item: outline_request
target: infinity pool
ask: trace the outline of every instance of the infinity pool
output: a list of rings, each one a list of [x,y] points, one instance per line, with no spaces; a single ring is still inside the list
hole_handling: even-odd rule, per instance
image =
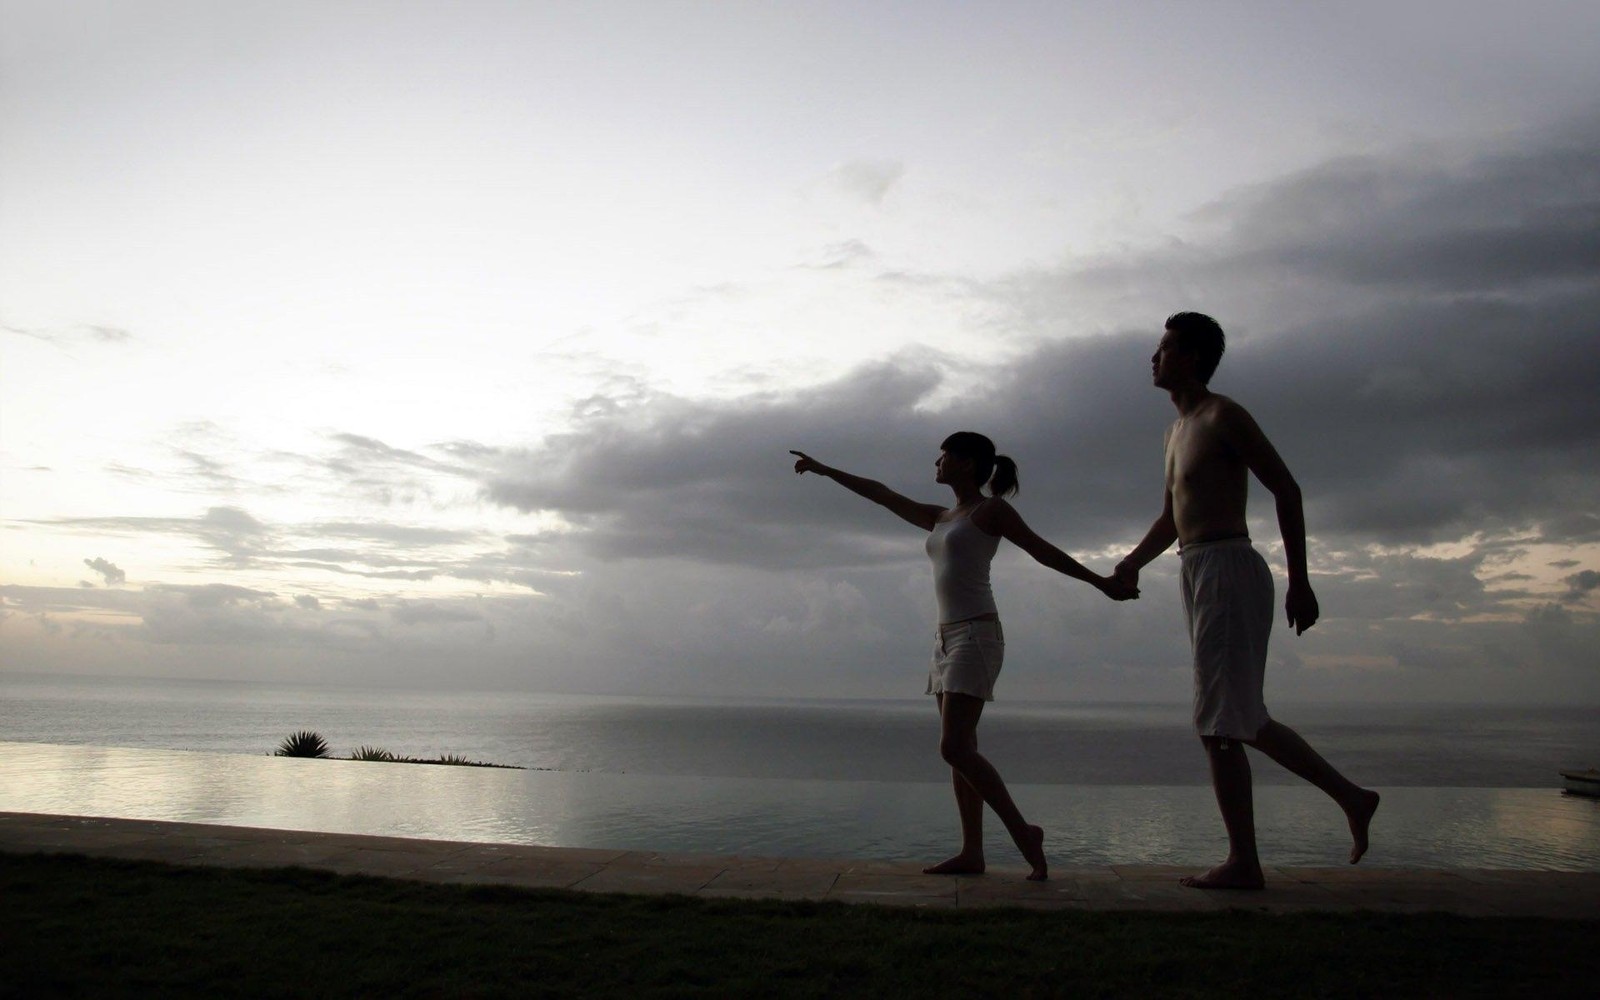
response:
[[[698,853],[937,860],[954,850],[958,830],[948,785],[921,783],[644,776],[298,759],[213,753],[0,742],[0,811],[72,814],[412,837]],[[1600,870],[1600,800],[1566,796],[1554,789],[1386,788],[1365,864],[1402,867]],[[1057,865],[1204,864],[1219,860],[1227,846],[1211,793],[1205,786],[1015,785],[1012,793],[1031,821],[1045,826],[1050,857]],[[1270,865],[1343,864],[1349,837],[1339,810],[1316,790],[1302,786],[1263,786],[1256,789],[1257,826],[1263,860]],[[992,863],[1018,863],[1003,829],[990,815],[987,841]]]

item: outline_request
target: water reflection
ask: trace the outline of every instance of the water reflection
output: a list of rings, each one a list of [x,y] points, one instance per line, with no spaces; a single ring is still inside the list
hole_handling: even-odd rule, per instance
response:
[[[682,852],[924,860],[940,858],[954,849],[958,830],[946,783],[706,778],[521,771],[0,742],[0,810],[123,817],[366,834]],[[1371,863],[1378,866],[1591,869],[1600,868],[1600,803],[1541,789],[1392,788],[1374,824]],[[1227,847],[1210,789],[1196,786],[1015,785],[1012,790],[1031,818],[1047,827],[1052,860],[1063,865],[1126,863],[1205,864],[1219,860]],[[1337,865],[1348,851],[1348,836],[1339,810],[1314,788],[1266,786],[1256,789],[1258,835],[1264,862],[1282,865]],[[995,864],[1019,864],[1002,828],[990,816],[988,849]]]

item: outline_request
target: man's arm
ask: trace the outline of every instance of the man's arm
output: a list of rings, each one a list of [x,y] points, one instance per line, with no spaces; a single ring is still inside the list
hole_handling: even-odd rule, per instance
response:
[[[801,452],[790,450],[791,454],[798,456],[794,471],[798,474],[809,472],[831,479],[855,493],[888,509],[903,519],[927,531],[931,531],[944,508],[935,505],[919,503],[897,493],[880,482],[859,477],[827,466]]]
[[[1288,623],[1299,635],[1314,625],[1321,612],[1310,584],[1307,570],[1305,528],[1301,490],[1286,465],[1255,421],[1243,407],[1231,402],[1219,414],[1218,431],[1255,477],[1273,494],[1280,531],[1284,545],[1289,581],[1285,604]]]
[[[1168,488],[1164,493],[1162,510],[1143,538],[1129,554],[1114,567],[1113,575],[1131,585],[1136,585],[1140,569],[1167,549],[1179,538],[1173,514],[1173,504],[1171,492]]]
[[[1113,570],[1113,576],[1130,586],[1137,586],[1139,572],[1143,567],[1173,544],[1178,536],[1173,510],[1173,499],[1169,481],[1164,488],[1162,510],[1143,538],[1130,553]],[[1169,425],[1163,436],[1163,455],[1169,450],[1173,427]]]

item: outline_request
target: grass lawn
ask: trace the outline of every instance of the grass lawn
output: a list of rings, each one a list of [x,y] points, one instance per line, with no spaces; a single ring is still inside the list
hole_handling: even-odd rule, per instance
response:
[[[1172,996],[1592,997],[1600,976],[1600,922],[1373,914],[1327,915],[1052,913],[1019,910],[925,911],[834,903],[723,901],[436,885],[288,869],[244,870],[186,867],[62,856],[0,854],[0,997],[273,996],[423,997],[664,995],[835,996]]]

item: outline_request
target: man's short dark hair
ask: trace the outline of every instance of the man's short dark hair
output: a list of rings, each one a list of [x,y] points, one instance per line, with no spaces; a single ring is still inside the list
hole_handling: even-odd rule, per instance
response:
[[[1165,327],[1175,335],[1175,345],[1178,349],[1195,356],[1197,360],[1196,374],[1202,384],[1207,384],[1217,368],[1225,348],[1225,337],[1222,329],[1215,319],[1202,313],[1185,311],[1172,314],[1166,321]]]

